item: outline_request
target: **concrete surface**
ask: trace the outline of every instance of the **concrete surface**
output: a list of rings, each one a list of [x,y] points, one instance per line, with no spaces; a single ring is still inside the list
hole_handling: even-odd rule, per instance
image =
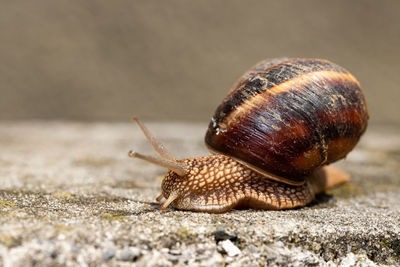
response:
[[[384,127],[370,127],[357,148],[339,166],[352,174],[352,182],[320,196],[308,207],[296,210],[278,211],[238,210],[220,215],[179,211],[169,208],[162,213],[155,199],[160,191],[160,181],[165,170],[141,161],[127,158],[127,151],[133,148],[147,154],[154,153],[134,123],[98,123],[38,122],[1,122],[0,128],[0,266],[107,266],[111,265],[164,266],[178,265],[203,266],[302,266],[306,264],[316,266],[363,266],[386,265],[400,266],[400,142],[399,129]],[[202,139],[206,128],[204,124],[154,123],[148,126],[178,158],[206,154]]]

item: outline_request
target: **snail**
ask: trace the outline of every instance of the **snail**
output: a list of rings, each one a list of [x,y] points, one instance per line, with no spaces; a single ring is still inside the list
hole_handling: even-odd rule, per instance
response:
[[[154,149],[161,157],[147,156],[130,150],[129,155],[170,169],[162,181],[162,194],[157,197],[157,201],[166,200],[161,206],[161,210],[166,209],[170,204],[177,209],[217,213],[225,212],[235,208],[249,208],[271,210],[291,209],[304,206],[311,202],[317,194],[349,180],[350,175],[328,164],[345,157],[355,146],[366,129],[369,117],[366,101],[359,83],[354,76],[343,68],[327,60],[304,58],[279,58],[260,62],[244,74],[235,84],[217,108],[205,135],[205,144],[212,154],[207,156],[183,159],[175,159],[149,131],[138,118],[133,117]]]

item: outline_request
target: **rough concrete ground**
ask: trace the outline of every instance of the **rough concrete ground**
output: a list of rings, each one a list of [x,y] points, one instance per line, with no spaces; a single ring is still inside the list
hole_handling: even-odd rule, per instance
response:
[[[161,212],[155,198],[160,192],[160,183],[165,170],[142,161],[127,158],[127,151],[132,148],[147,154],[154,153],[137,126],[131,123],[12,122],[1,122],[0,127],[0,266],[53,266],[57,265],[76,266],[114,265],[163,266],[177,265],[206,266],[274,266],[278,265],[293,266],[311,265],[332,266],[349,266],[400,265],[400,141],[399,128],[370,127],[358,146],[345,160],[337,165],[352,174],[351,182],[320,196],[306,208],[284,211],[237,210],[223,214],[212,214],[177,211],[171,208]],[[207,125],[199,124],[168,123],[153,123],[148,126],[178,158],[206,154],[202,139]]]

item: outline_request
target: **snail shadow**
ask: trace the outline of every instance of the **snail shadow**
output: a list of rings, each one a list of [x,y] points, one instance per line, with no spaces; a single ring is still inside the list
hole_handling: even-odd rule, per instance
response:
[[[336,206],[336,200],[333,195],[328,194],[324,192],[323,192],[316,195],[313,201],[310,202],[306,207],[313,209],[331,208]]]

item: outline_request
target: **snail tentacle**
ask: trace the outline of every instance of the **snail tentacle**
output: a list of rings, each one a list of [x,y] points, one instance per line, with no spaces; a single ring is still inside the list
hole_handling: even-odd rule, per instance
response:
[[[160,208],[161,210],[165,210],[173,201],[177,199],[179,195],[176,193],[171,193],[166,201],[162,204]]]
[[[138,158],[157,165],[160,166],[164,167],[175,172],[176,173],[181,176],[185,175],[187,171],[186,169],[187,169],[184,163],[178,162],[174,160],[165,159],[163,158],[155,157],[148,155],[144,155],[140,153],[131,150],[131,151],[128,152],[129,157],[134,158]]]
[[[153,148],[162,158],[167,159],[173,160],[175,159],[160,141],[159,141],[154,137],[146,126],[142,123],[140,119],[139,120],[136,116],[132,116],[132,121],[136,122],[142,131]]]

